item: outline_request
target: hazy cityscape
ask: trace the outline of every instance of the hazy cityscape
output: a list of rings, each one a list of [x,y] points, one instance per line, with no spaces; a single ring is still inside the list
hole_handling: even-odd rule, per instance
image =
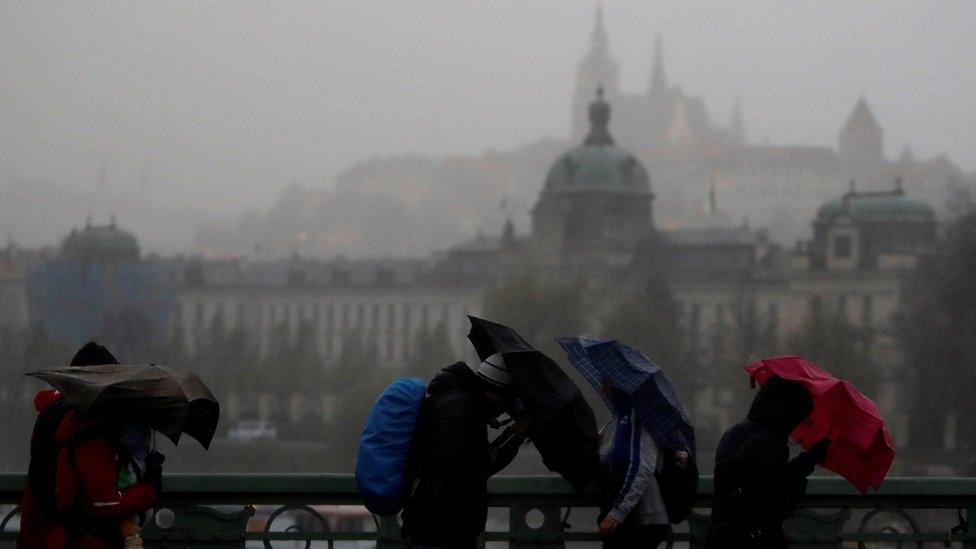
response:
[[[976,364],[971,352],[976,334],[976,17],[972,4],[772,3],[547,2],[367,4],[316,5],[5,3],[0,12],[0,218],[5,240],[0,250],[0,408],[4,413],[0,470],[25,471],[38,382],[24,372],[66,365],[77,347],[94,338],[126,363],[159,363],[197,372],[222,404],[216,441],[209,453],[189,444],[167,450],[169,472],[351,473],[363,423],[375,396],[394,379],[412,375],[427,380],[454,361],[480,362],[467,338],[470,314],[503,322],[569,370],[554,337],[583,334],[620,340],[645,352],[672,380],[697,431],[702,473],[710,474],[718,438],[744,415],[754,394],[743,366],[764,357],[799,354],[852,382],[879,405],[897,450],[891,476],[976,477],[976,429],[968,418]],[[524,451],[504,474],[546,473],[533,451]],[[610,415],[594,392],[585,394],[600,420]]]

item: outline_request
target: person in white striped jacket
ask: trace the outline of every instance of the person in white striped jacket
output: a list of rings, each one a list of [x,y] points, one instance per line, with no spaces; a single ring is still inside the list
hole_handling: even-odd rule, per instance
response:
[[[646,548],[655,548],[671,533],[667,512],[655,476],[655,472],[660,461],[658,449],[648,430],[644,428],[631,400],[623,393],[604,381],[603,388],[604,396],[612,403],[614,418],[601,432],[601,461],[604,467],[604,491],[605,499],[599,519],[599,529],[604,540],[603,549]],[[688,454],[682,451],[675,455],[679,463],[688,460]]]

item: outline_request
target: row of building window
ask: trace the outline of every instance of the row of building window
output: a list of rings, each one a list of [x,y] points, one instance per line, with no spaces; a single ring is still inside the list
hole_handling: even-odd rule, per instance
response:
[[[432,329],[442,323],[449,332],[456,331],[454,324],[463,324],[471,309],[464,303],[390,303],[366,302],[295,303],[281,302],[264,304],[224,302],[212,303],[199,301],[183,305],[176,313],[183,325],[175,328],[184,330],[184,341],[195,346],[216,328],[227,333],[235,329],[256,334],[262,352],[266,351],[276,329],[282,330],[290,339],[296,337],[300,329],[309,329],[321,353],[328,358],[338,356],[344,336],[358,332],[372,341],[380,358],[401,359],[408,356],[412,338],[422,329]],[[186,316],[184,307],[192,307],[192,313]]]
[[[209,315],[206,302],[196,302],[192,317],[183,319],[188,320],[186,328],[190,333],[212,328],[219,324],[224,330],[240,329],[247,330],[261,327],[266,329],[284,324],[293,332],[304,321],[320,332],[327,334],[356,330],[374,333],[379,332],[394,333],[401,329],[409,332],[412,326],[432,326],[450,321],[452,309],[459,315],[467,314],[468,306],[446,303],[433,304],[429,303],[355,303],[351,302],[298,304],[290,303],[255,304],[251,305],[218,303],[212,306]],[[234,310],[233,319],[227,313]]]

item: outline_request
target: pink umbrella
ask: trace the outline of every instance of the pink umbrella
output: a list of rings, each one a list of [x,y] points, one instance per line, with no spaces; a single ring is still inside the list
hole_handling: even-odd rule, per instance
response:
[[[744,367],[753,380],[761,384],[774,375],[802,383],[811,394],[814,405],[812,414],[791,433],[791,437],[805,449],[824,437],[831,440],[826,460],[822,465],[846,478],[863,494],[871,487],[878,488],[889,470],[895,453],[888,429],[875,403],[863,395],[848,382],[838,379],[801,357],[786,356],[760,360]]]

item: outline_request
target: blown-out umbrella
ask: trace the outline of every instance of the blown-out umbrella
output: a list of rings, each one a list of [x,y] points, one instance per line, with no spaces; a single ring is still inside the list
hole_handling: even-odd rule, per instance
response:
[[[219,418],[219,404],[208,389],[196,375],[151,364],[137,365],[108,364],[96,366],[72,367],[36,371],[26,374],[47,382],[61,392],[67,403],[85,418],[96,420],[137,424],[158,431],[175,443],[179,441],[182,433],[186,433],[208,449],[214,435]]]
[[[614,340],[605,340],[586,337],[561,337],[556,340],[567,353],[568,359],[605,399],[601,387],[605,380],[632,399],[637,412],[658,446],[687,451],[695,457],[695,431],[680,402],[676,392],[659,367],[638,351]],[[607,402],[608,406],[612,408],[612,403]]]
[[[894,458],[894,449],[888,429],[875,403],[861,393],[851,383],[839,379],[798,356],[785,356],[757,361],[744,367],[753,380],[761,384],[773,376],[799,382],[807,388],[813,400],[814,408],[808,420],[803,422],[790,434],[805,449],[826,436],[831,441],[823,466],[845,477],[863,494],[871,487],[878,488],[886,475]]]
[[[562,475],[578,490],[582,491],[596,475],[599,463],[599,444],[595,416],[576,384],[568,377],[550,357],[535,349],[510,327],[469,315],[471,327],[468,337],[482,361],[497,352],[502,354],[512,379],[513,388],[522,408],[522,415],[531,419],[533,426],[531,437],[547,468]]]
[[[501,353],[512,378],[513,386],[524,408],[523,412],[530,414],[538,422],[548,422],[549,418],[571,402],[579,391],[575,384],[550,357],[532,347],[512,328],[473,316],[469,316],[471,327],[468,337],[482,361],[494,354]]]
[[[468,315],[471,326],[467,337],[475,349],[481,361],[496,353],[507,353],[523,351],[530,352],[537,351],[512,328],[484,319]]]

